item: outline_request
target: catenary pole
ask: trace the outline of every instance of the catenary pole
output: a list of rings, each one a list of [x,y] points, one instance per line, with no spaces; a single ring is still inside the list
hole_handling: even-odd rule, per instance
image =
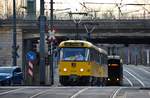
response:
[[[51,59],[50,63],[50,67],[51,79],[51,85],[55,84],[54,83],[54,79],[53,68],[53,40],[51,40],[51,55],[50,59]],[[50,15],[50,29],[52,33],[53,31],[53,0],[51,0],[50,3],[50,12],[51,10]]]
[[[40,85],[44,85],[45,83],[45,54],[44,56],[45,52],[45,28],[46,24],[45,26],[46,21],[46,17],[44,15],[44,0],[40,0],[40,70],[39,68],[40,74]]]
[[[11,65],[16,66],[17,66],[17,54],[16,43],[17,45],[16,38],[16,0],[13,0],[13,39],[12,52],[13,64]]]

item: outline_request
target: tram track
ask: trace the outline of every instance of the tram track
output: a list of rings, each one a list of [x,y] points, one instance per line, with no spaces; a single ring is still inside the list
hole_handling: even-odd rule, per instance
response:
[[[114,91],[110,97],[111,98],[116,98],[120,91],[121,91],[122,87],[118,88],[118,89]]]
[[[25,88],[18,88],[16,89],[10,90],[3,92],[0,93],[0,96],[5,95],[11,93],[16,92]]]
[[[88,92],[92,89],[96,89],[107,90],[111,88],[105,87],[88,87],[80,90],[76,93],[70,97],[69,98],[83,98],[81,97],[82,96],[85,94],[85,95],[89,93]],[[122,89],[124,87],[115,88],[117,87],[112,88],[111,86],[112,92],[111,90],[108,94],[106,91],[106,95],[110,96],[108,97],[111,98],[116,98]],[[102,94],[98,95],[97,93],[97,98],[99,95],[99,97],[103,96],[103,94],[101,95]],[[81,95],[81,96],[80,97],[78,96]],[[93,94],[95,95],[94,92]],[[88,98],[89,98],[89,97],[88,96]]]
[[[62,86],[56,85],[49,87],[45,86],[41,87],[43,86],[24,86],[16,87],[18,86],[6,87],[0,87],[0,98],[9,98],[9,97],[13,98],[17,98],[17,96],[21,96],[19,98],[127,98],[125,97],[124,96],[125,94],[127,97],[131,95],[131,93],[134,93],[134,90],[139,90],[139,87],[143,88],[147,86],[145,83],[147,82],[142,80],[146,79],[142,77],[144,75],[137,73],[139,72],[137,71],[141,72],[140,69],[134,70],[137,68],[130,69],[130,67],[126,66],[124,69],[124,78],[125,84],[122,86],[113,86],[97,87],[91,86],[93,87],[87,86]],[[147,73],[145,72],[144,76],[145,75],[148,75],[148,71]],[[127,95],[125,93],[127,92],[128,93]],[[144,69],[143,72],[141,73],[144,73]],[[141,76],[139,75],[143,75]],[[138,94],[137,92],[136,94]],[[127,86],[129,87],[126,87]]]
[[[58,87],[54,86],[56,87],[50,87],[49,89],[41,91],[32,95],[29,97],[27,98],[45,98],[45,96],[51,96],[55,94],[56,94],[56,96],[60,94],[62,94],[62,98],[64,95],[64,94],[70,96],[72,97],[66,97],[69,98],[75,98],[81,93],[88,89],[89,87],[84,88],[86,87],[82,88],[84,87],[68,87],[70,86],[66,87],[62,86],[64,87]],[[70,93],[67,93],[67,90],[70,89],[68,92],[71,91]]]
[[[114,87],[115,88],[111,87],[112,88],[107,87],[56,87],[54,88],[53,86],[53,89],[45,90],[37,93],[29,97],[30,98],[48,98],[45,96],[50,96],[54,94],[54,91],[59,91],[55,93],[57,97],[58,96],[61,95],[62,97],[63,98],[82,98],[83,96],[85,97],[86,95],[87,97],[87,98],[91,98],[92,97],[88,97],[89,95],[88,94],[90,93],[87,92],[89,92],[96,89],[99,90],[104,91],[102,90],[106,91],[105,90],[109,92],[104,94],[106,95],[104,96],[109,96],[109,98],[116,98],[116,97],[119,93],[122,88],[123,87],[118,88]],[[98,93],[93,92],[89,94],[91,94],[93,95],[94,94],[95,96],[95,93],[98,98],[98,96],[100,97],[104,95],[99,94],[102,92]],[[65,95],[67,95],[67,97],[64,97],[64,94],[63,92],[65,91],[66,89],[66,93]],[[70,90],[72,92],[67,91],[67,89],[69,89],[70,89]],[[107,90],[112,89],[109,91]],[[71,89],[70,88],[73,88]]]
[[[132,73],[130,69],[130,72],[128,68],[128,70],[126,69],[125,68],[124,72],[128,73],[128,74],[134,78],[134,79],[140,83],[142,87],[145,87],[145,85],[143,81],[133,74]],[[131,81],[131,80],[130,79],[130,81]],[[133,83],[132,82],[132,84],[133,84]]]
[[[49,91],[50,90],[45,90],[43,91],[42,91],[31,96],[28,98],[35,98]]]
[[[133,86],[133,84],[130,79],[128,79],[124,74],[124,77],[123,75],[124,79],[126,79],[132,88]]]
[[[0,93],[0,98],[9,98],[11,95],[11,98],[17,98],[14,96],[18,96],[18,94],[22,94],[24,96],[19,96],[19,98],[34,98],[34,97],[38,95],[36,94],[41,94],[39,93],[44,91],[42,90],[47,91],[47,88],[49,91],[49,88],[45,87],[39,87],[27,86],[23,86],[19,87],[19,85],[17,89],[14,89],[14,87],[8,87],[10,88],[6,87],[4,87],[2,88],[8,89],[12,89],[14,90],[9,90],[5,92]]]
[[[150,83],[150,79],[149,81],[150,77],[150,72],[144,69],[146,68],[143,66],[126,66],[126,69],[131,72],[131,73],[142,81],[145,85],[145,87],[149,87]]]
[[[127,93],[129,89],[130,90],[132,91],[132,88],[128,87],[115,87],[117,86],[113,87],[112,86],[108,87],[82,87],[74,86],[71,86],[67,87],[34,87],[36,88],[32,87],[23,87],[19,89],[15,89],[15,91],[8,92],[7,95],[5,92],[4,96],[0,96],[0,98],[10,98],[8,97],[14,98],[18,98],[16,97],[23,98],[125,98],[124,95],[126,91]]]
[[[141,67],[131,66],[127,68],[132,68],[132,69],[141,71],[146,74],[149,75],[150,73],[150,71],[147,71],[149,70],[144,67],[143,68]]]
[[[89,89],[89,87],[85,88],[80,90],[76,93],[69,98],[75,98],[80,94],[85,91]]]

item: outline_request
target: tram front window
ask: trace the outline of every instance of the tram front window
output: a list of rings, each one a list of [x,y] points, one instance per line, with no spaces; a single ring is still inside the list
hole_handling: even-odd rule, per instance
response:
[[[108,62],[108,64],[120,64],[120,58],[119,60],[109,59]]]
[[[88,55],[87,52],[88,54],[88,49],[84,48],[62,48],[60,51],[60,60],[69,60],[82,61],[87,61],[87,57]]]

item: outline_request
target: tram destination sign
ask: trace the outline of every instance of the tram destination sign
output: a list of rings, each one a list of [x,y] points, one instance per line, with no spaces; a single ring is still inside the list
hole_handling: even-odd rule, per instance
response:
[[[84,43],[64,43],[64,46],[67,47],[83,47],[84,45]]]

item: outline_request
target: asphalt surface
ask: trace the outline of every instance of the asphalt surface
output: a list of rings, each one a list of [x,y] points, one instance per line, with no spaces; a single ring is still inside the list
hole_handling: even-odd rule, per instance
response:
[[[99,87],[93,86],[95,87],[85,86],[60,86],[57,76],[55,76],[55,83],[54,85],[50,87],[51,86],[14,86],[10,87],[2,86],[0,88],[0,98],[150,98],[150,67],[147,67],[139,65],[138,66],[132,65],[124,65],[124,72],[123,70],[124,76],[123,85],[121,86],[109,86]]]

